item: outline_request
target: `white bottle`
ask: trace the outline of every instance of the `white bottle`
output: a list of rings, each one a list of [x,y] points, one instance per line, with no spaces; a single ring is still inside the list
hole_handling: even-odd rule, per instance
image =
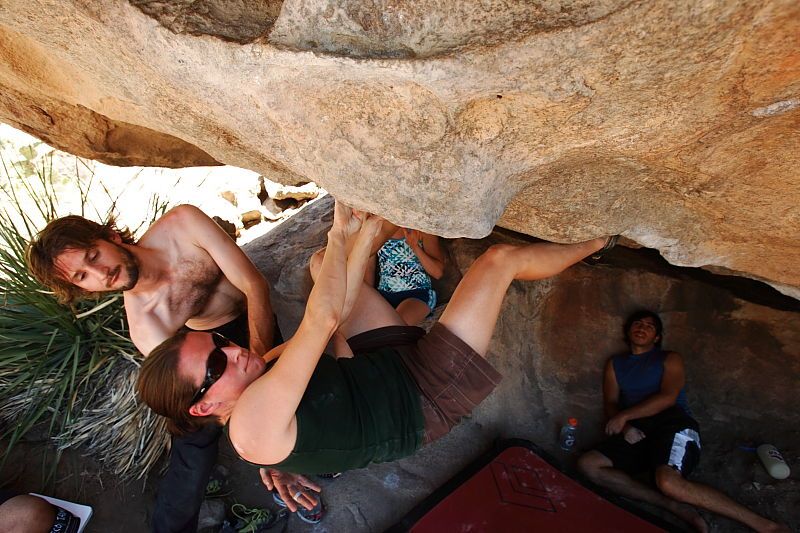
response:
[[[578,420],[575,418],[568,419],[568,423],[561,428],[559,442],[562,449],[566,451],[571,452],[575,446],[576,441]]]
[[[776,447],[769,444],[762,444],[756,450],[759,457],[768,473],[775,479],[786,479],[790,474],[790,469],[785,461]]]

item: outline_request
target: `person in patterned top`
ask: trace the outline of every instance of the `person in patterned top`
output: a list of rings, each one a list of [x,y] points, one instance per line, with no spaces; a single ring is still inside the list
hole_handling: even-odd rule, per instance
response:
[[[367,283],[376,287],[378,291],[396,310],[407,325],[412,326],[420,324],[436,308],[437,296],[432,286],[432,278],[440,279],[444,272],[444,253],[437,236],[406,228],[389,225],[394,231],[373,257],[366,276]]]

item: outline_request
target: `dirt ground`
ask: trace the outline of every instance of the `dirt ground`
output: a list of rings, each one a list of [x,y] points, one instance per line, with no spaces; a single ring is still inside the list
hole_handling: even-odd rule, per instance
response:
[[[381,531],[395,522],[435,488],[437,480],[445,481],[449,470],[456,471],[491,445],[491,437],[470,421],[467,427],[420,453],[418,458],[346,473],[334,480],[319,479],[328,513],[320,524],[312,527],[293,516],[276,526],[273,531],[308,532]],[[74,452],[67,452],[63,458],[54,487],[43,492],[65,499],[91,505],[95,511],[86,531],[90,533],[147,532],[155,485],[154,478],[144,482],[119,483],[112,473],[103,472],[97,463]],[[800,484],[795,473],[787,480],[777,481],[769,477],[752,453],[731,447],[731,439],[723,437],[725,428],[707,428],[704,434],[706,441],[703,457],[693,479],[706,482],[724,490],[746,505],[787,521],[796,531],[800,530]],[[222,500],[227,504],[234,502],[276,509],[269,494],[262,486],[254,469],[234,458],[232,450],[225,444],[219,462],[228,468],[232,495]],[[24,443],[14,454],[2,477],[4,484],[22,492],[42,492],[40,457],[43,451],[42,443]],[[704,512],[713,532],[744,532],[749,530],[731,521]],[[554,437],[542,447],[570,470],[578,454],[565,454],[557,448]],[[800,447],[782,450],[789,464],[800,465]],[[681,524],[653,507],[639,505],[645,510],[671,521],[679,531]],[[481,440],[464,450],[463,441],[466,434],[484,436]]]

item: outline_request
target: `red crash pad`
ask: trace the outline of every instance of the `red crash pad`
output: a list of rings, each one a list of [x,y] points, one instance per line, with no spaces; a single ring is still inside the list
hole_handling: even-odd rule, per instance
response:
[[[433,507],[408,529],[414,533],[440,533],[450,531],[466,532],[509,533],[519,532],[598,533],[652,533],[665,531],[602,498],[563,474],[528,448],[520,446],[513,446],[505,449]]]

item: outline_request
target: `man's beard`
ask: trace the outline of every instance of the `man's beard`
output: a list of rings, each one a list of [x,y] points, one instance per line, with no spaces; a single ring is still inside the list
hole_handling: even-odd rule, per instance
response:
[[[139,273],[139,266],[137,258],[126,248],[117,244],[116,245],[122,254],[122,263],[121,268],[124,268],[128,278],[128,282],[124,286],[119,288],[119,290],[124,291],[132,289],[138,281]]]

